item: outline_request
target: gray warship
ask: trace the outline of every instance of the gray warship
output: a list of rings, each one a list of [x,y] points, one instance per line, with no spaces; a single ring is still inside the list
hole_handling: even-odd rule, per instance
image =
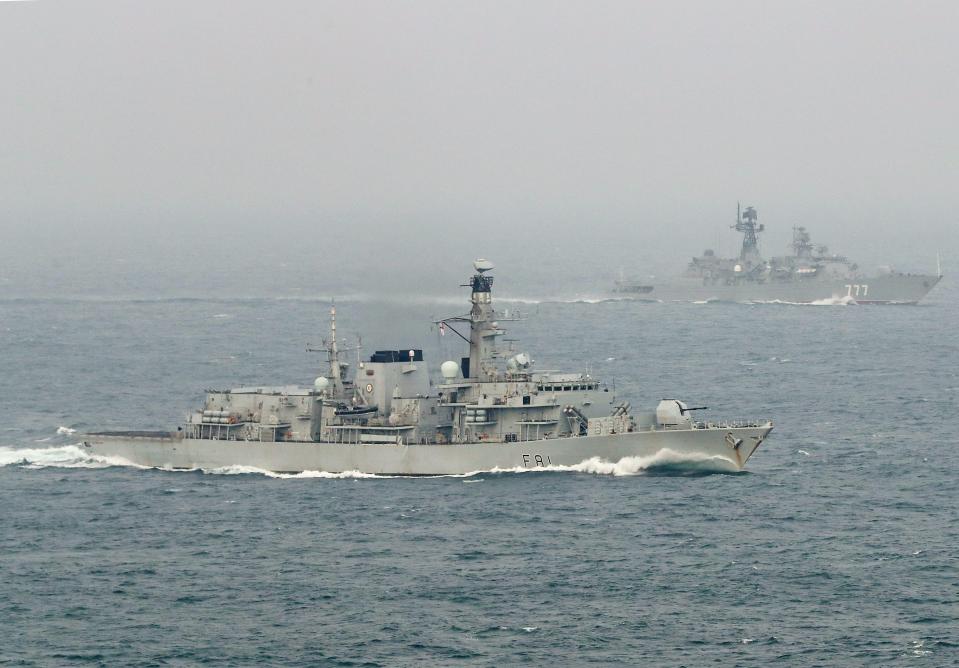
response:
[[[934,275],[901,273],[887,268],[872,277],[862,273],[857,265],[844,256],[830,253],[826,246],[812,243],[810,234],[804,226],[794,226],[790,254],[769,259],[763,258],[759,250],[759,235],[766,227],[758,222],[758,214],[752,206],[741,211],[737,206],[737,219],[732,228],[744,234],[738,258],[721,258],[708,248],[700,257],[693,257],[682,277],[660,284],[620,278],[615,283],[611,294],[616,298],[649,301],[688,301],[697,302],[720,301],[751,302],[895,304],[916,304],[942,279],[941,269]]]
[[[536,370],[530,354],[504,350],[498,341],[505,333],[501,323],[510,320],[492,307],[493,264],[478,259],[467,285],[471,290],[469,314],[438,320],[436,326],[460,336],[468,345],[468,356],[443,362],[434,383],[421,349],[379,350],[358,365],[351,377],[336,335],[335,307],[330,310],[330,334],[325,346],[330,370],[308,387],[247,387],[207,391],[205,402],[175,431],[120,431],[87,433],[82,444],[90,454],[118,458],[141,466],[178,469],[213,469],[238,466],[282,473],[318,472],[393,475],[446,475],[501,470],[542,469],[640,462],[707,465],[711,469],[740,471],[773,428],[771,421],[694,421],[697,409],[675,399],[662,400],[653,410],[637,411],[591,374]]]

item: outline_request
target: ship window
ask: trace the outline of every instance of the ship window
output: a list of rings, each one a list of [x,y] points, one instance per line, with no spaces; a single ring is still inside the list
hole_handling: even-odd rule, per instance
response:
[[[523,398],[523,405],[530,405],[531,401],[531,397],[528,395],[524,395]]]
[[[571,391],[571,386],[564,386],[563,391]]]

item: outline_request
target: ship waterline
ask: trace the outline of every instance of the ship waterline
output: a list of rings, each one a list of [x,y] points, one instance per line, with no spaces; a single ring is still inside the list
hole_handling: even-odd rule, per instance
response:
[[[481,443],[442,445],[364,443],[357,444],[278,442],[242,442],[184,438],[181,432],[136,436],[90,434],[82,446],[93,455],[121,458],[142,466],[170,469],[219,469],[234,466],[284,473],[319,471],[334,473],[357,472],[379,475],[461,475],[486,471],[551,469],[557,467],[575,467],[594,457],[601,462],[615,464],[629,458],[656,458],[658,464],[694,467],[708,465],[709,470],[740,472],[773,428],[771,422],[762,425],[642,431],[608,436],[538,440],[514,443]]]
[[[756,282],[704,284],[700,279],[680,278],[654,286],[652,290],[637,298],[648,301],[718,301],[741,302],[777,302],[802,304],[839,302],[862,304],[917,304],[939,283],[941,276],[910,274],[892,274],[855,280],[812,280],[808,282],[760,283]],[[617,298],[630,299],[628,295],[616,294]]]

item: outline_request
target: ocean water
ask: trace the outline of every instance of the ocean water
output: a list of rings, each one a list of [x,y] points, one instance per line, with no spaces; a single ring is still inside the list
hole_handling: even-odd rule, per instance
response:
[[[918,307],[801,306],[777,304],[647,304],[582,301],[502,304],[527,317],[510,330],[541,368],[585,369],[610,381],[639,408],[671,397],[709,406],[711,416],[772,418],[777,428],[741,475],[720,474],[686,467],[585,467],[579,472],[482,473],[464,478],[376,478],[322,475],[279,477],[243,470],[175,472],[129,467],[85,457],[75,445],[86,428],[169,428],[201,399],[204,388],[256,383],[310,383],[323,361],[305,348],[325,336],[327,303],[307,298],[4,298],[0,313],[0,665],[136,665],[500,666],[511,665],[949,666],[959,663],[959,506],[957,498],[959,378],[959,289],[948,280]],[[348,301],[337,304],[341,336],[362,333],[364,349],[424,347],[434,364],[461,354],[456,338],[431,331],[429,320],[466,311],[464,294],[445,300]]]

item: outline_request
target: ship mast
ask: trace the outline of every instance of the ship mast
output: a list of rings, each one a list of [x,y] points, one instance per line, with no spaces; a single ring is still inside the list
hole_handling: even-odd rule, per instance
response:
[[[494,361],[495,353],[495,337],[503,334],[494,321],[494,311],[492,307],[491,292],[493,277],[485,274],[495,267],[489,260],[479,259],[473,263],[476,272],[470,279],[471,294],[470,333],[470,357],[469,376],[482,382],[496,380],[497,372]]]
[[[750,206],[743,211],[737,201],[737,221],[733,228],[738,231],[743,233],[744,235],[740,256],[740,260],[746,264],[760,261],[760,257],[758,247],[758,233],[764,231],[764,225],[757,224],[758,214],[754,208]]]
[[[342,370],[338,358],[338,350],[336,338],[336,313],[335,304],[331,304],[330,313],[330,321],[331,337],[328,346],[328,353],[332,390],[332,396],[339,397],[343,395]]]
[[[796,257],[812,256],[812,247],[810,235],[803,226],[793,226],[793,237],[792,248]]]

